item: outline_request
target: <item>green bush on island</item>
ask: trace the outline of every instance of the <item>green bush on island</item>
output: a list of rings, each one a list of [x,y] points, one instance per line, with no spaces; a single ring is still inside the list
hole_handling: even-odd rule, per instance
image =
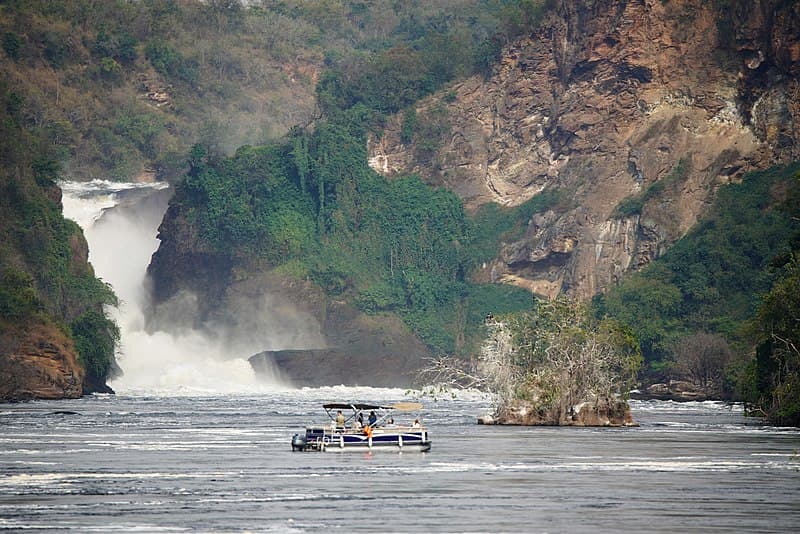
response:
[[[627,394],[634,387],[642,359],[638,344],[632,332],[617,321],[609,318],[596,319],[587,306],[573,299],[562,296],[552,300],[538,300],[526,311],[490,317],[487,321],[488,335],[482,346],[478,357],[470,361],[449,357],[439,358],[423,372],[425,384],[434,384],[432,394],[439,394],[451,387],[475,387],[492,393],[496,396],[495,422],[510,424],[580,424],[597,425],[630,423]]]

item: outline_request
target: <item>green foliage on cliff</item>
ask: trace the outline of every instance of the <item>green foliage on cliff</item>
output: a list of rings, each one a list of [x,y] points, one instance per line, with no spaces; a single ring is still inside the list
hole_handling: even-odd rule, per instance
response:
[[[30,317],[42,309],[42,304],[33,285],[33,278],[26,272],[10,266],[5,268],[0,279],[0,318],[16,321]]]
[[[350,300],[367,313],[396,313],[437,352],[450,353],[474,347],[480,337],[481,324],[485,313],[511,311],[529,306],[531,296],[518,288],[471,285],[467,279],[470,269],[496,252],[497,236],[520,224],[519,219],[548,203],[535,203],[489,218],[472,219],[465,214],[461,201],[452,192],[427,186],[415,176],[386,181],[367,166],[364,106],[357,106],[326,121],[320,121],[313,132],[294,131],[287,139],[260,147],[242,147],[230,158],[213,157],[200,145],[193,149],[189,162],[190,172],[176,190],[176,199],[197,231],[204,246],[239,265],[266,263],[275,266],[286,265],[297,276],[309,276],[329,294]]]
[[[0,309],[0,333],[40,322],[59,324],[65,332],[71,330],[89,380],[98,387],[102,386],[114,361],[114,336],[108,337],[117,327],[101,313],[104,304],[116,304],[116,299],[109,287],[95,277],[85,258],[86,251],[82,233],[74,222],[64,219],[61,213],[60,192],[55,185],[60,170],[55,158],[56,147],[52,145],[46,131],[39,130],[31,122],[29,102],[23,97],[0,84],[0,155],[5,164],[0,168]]]
[[[118,326],[101,311],[96,309],[89,309],[70,323],[70,331],[79,355],[79,360],[86,371],[86,380],[89,386],[89,390],[102,390],[106,380],[115,371],[116,365],[114,356],[116,347],[120,338]]]
[[[800,227],[800,221],[782,209],[777,209],[791,188],[798,188],[791,178],[800,170],[800,164],[748,174],[741,183],[723,187],[708,216],[653,264],[630,276],[609,292],[594,299],[595,312],[601,316],[607,314],[620,320],[635,331],[641,343],[643,353],[652,371],[662,369],[670,360],[671,348],[684,336],[703,331],[721,334],[745,353],[750,343],[747,333],[747,323],[756,316],[761,296],[769,292],[777,274],[770,267],[774,257],[787,254],[791,248],[791,237]]]

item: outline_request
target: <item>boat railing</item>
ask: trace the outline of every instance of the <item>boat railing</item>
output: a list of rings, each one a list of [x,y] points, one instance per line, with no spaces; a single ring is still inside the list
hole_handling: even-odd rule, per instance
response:
[[[419,432],[427,430],[426,427],[422,426],[415,427],[412,425],[394,425],[392,426],[382,426],[370,427],[372,433],[381,433],[379,434],[397,432]],[[352,434],[366,434],[366,427],[338,427],[334,425],[327,425],[323,428],[325,435]]]

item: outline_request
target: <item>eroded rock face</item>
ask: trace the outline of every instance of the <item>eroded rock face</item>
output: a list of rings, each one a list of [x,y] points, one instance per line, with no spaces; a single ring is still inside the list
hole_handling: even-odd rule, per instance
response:
[[[76,398],[82,396],[84,383],[84,370],[78,363],[76,351],[71,341],[59,330],[53,326],[41,324],[28,326],[23,330],[5,333],[0,338],[0,399],[7,401],[15,401],[35,399],[51,399]]]
[[[561,1],[555,16],[532,35],[508,47],[492,78],[470,78],[419,104],[418,118],[445,108],[452,128],[433,157],[401,142],[401,117],[391,121],[380,140],[370,140],[370,165],[388,177],[415,172],[432,184],[453,189],[471,210],[489,201],[515,207],[549,188],[563,191],[563,201],[551,211],[534,217],[523,240],[504,244],[499,257],[476,276],[484,280],[507,281],[550,296],[564,290],[585,298],[614,284],[625,271],[646,265],[690,229],[707,208],[719,185],[740,179],[744,172],[797,158],[800,115],[800,4],[765,0],[737,4],[729,20],[722,24],[710,4],[699,0]],[[614,215],[621,200],[648,192],[657,183],[659,188],[635,214]]]

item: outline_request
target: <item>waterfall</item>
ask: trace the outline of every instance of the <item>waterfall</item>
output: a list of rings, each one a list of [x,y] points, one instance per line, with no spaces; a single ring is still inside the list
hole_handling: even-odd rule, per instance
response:
[[[120,327],[121,339],[117,359],[123,373],[109,384],[119,394],[147,394],[186,395],[232,393],[257,393],[275,391],[285,387],[277,381],[267,382],[258,379],[246,358],[261,349],[234,354],[215,336],[203,331],[183,329],[179,331],[146,331],[144,310],[148,307],[148,295],[144,286],[147,268],[152,254],[158,249],[157,229],[167,208],[168,184],[161,182],[138,184],[95,180],[90,182],[62,182],[64,215],[76,221],[83,230],[89,245],[89,260],[99,278],[110,284],[121,301],[119,307],[107,310]]]

